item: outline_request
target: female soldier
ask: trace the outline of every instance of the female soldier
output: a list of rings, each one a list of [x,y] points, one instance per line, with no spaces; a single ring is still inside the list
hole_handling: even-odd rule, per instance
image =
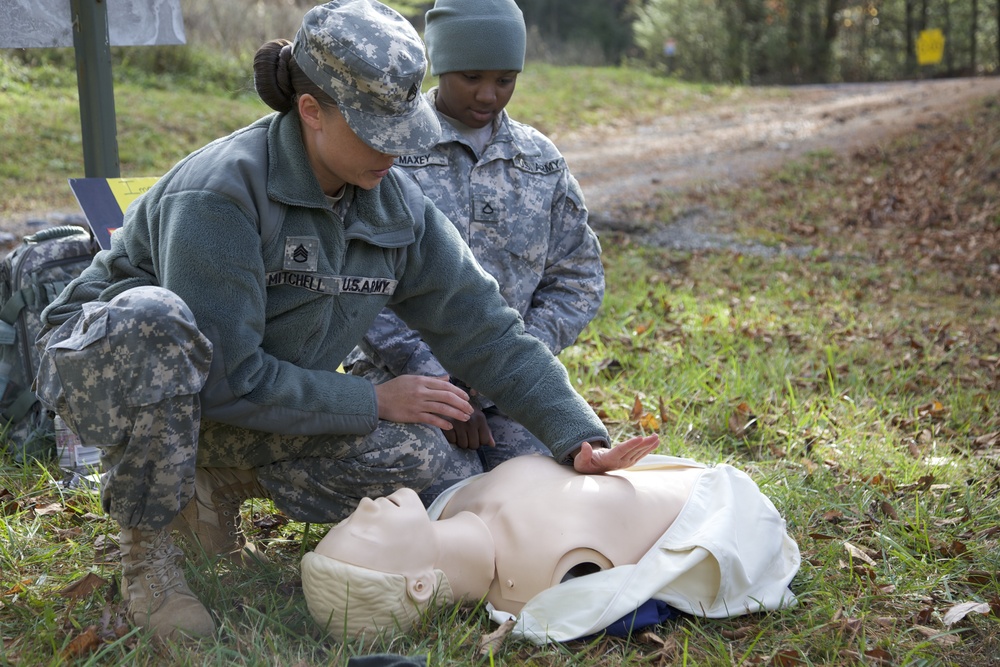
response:
[[[379,385],[336,369],[387,304],[434,346],[448,366],[473,381],[534,433],[558,457],[582,472],[599,472],[628,465],[656,444],[640,438],[609,449],[606,429],[570,384],[562,366],[522,325],[441,213],[413,186],[389,171],[397,155],[422,154],[439,138],[438,119],[419,93],[425,67],[422,43],[405,18],[373,0],[335,0],[308,11],[293,43],[280,40],[263,45],[254,62],[257,93],[278,112],[186,156],[130,207],[111,243],[45,312],[37,393],[87,444],[102,447],[102,504],[121,527],[122,585],[131,620],[161,635],[214,633],[213,618],[185,583],[170,531],[177,528],[209,554],[254,555],[239,532],[239,505],[246,497],[271,497],[282,512],[299,521],[330,522],[344,518],[365,495],[383,496],[403,486],[421,490],[435,479],[448,444],[440,431],[473,412],[465,392],[441,379],[406,375]]]
[[[438,0],[426,16],[425,40],[432,74],[439,75],[439,85],[425,94],[430,105],[435,106],[442,129],[441,139],[426,152],[400,157],[396,161],[457,228],[481,266],[497,280],[505,302],[523,316],[526,332],[542,341],[554,355],[573,343],[597,312],[604,294],[604,276],[598,239],[588,224],[588,214],[580,188],[554,144],[535,128],[515,121],[505,111],[525,62],[526,31],[522,13],[513,0]],[[456,420],[444,434],[455,447],[439,480],[421,495],[425,503],[459,479],[489,469],[514,456],[549,451],[528,429],[488,400],[489,393],[455,369],[446,369],[419,334],[407,328],[391,311],[384,311],[346,365],[352,372],[376,381],[407,374],[447,376],[460,388],[473,388],[475,410],[468,421]]]

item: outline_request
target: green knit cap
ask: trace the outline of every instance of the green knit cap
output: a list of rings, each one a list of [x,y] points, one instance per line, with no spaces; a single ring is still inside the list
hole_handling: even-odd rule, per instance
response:
[[[426,13],[424,38],[431,66],[431,72],[434,76],[454,71],[477,70],[523,70],[526,42],[526,30],[522,12],[513,0],[436,0],[434,7]]]

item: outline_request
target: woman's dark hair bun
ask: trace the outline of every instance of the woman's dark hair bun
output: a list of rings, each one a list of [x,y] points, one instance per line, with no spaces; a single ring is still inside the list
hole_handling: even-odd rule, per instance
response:
[[[279,112],[287,112],[294,108],[295,91],[292,82],[289,64],[292,58],[292,45],[288,39],[276,39],[263,44],[255,54],[253,66],[255,88],[260,98],[270,107]]]

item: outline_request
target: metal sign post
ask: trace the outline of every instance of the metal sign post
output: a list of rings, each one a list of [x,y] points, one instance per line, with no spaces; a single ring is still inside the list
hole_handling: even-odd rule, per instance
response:
[[[71,0],[71,19],[76,59],[85,171],[87,177],[115,178],[120,176],[120,166],[118,152],[107,8],[105,0]]]
[[[85,171],[87,177],[116,178],[120,176],[110,46],[177,45],[185,43],[183,24],[179,0],[40,0],[0,0],[0,48],[36,48],[75,47]]]

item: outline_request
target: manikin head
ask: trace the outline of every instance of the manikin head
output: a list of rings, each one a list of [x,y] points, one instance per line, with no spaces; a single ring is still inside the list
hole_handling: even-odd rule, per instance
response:
[[[446,522],[431,522],[416,492],[409,489],[401,489],[388,496],[377,499],[363,499],[353,514],[330,530],[313,551],[304,556],[301,566],[304,592],[311,616],[335,636],[354,637],[366,631],[391,630],[408,631],[431,605],[446,605],[455,601],[456,596],[446,575],[438,566],[442,558],[439,533]]]

